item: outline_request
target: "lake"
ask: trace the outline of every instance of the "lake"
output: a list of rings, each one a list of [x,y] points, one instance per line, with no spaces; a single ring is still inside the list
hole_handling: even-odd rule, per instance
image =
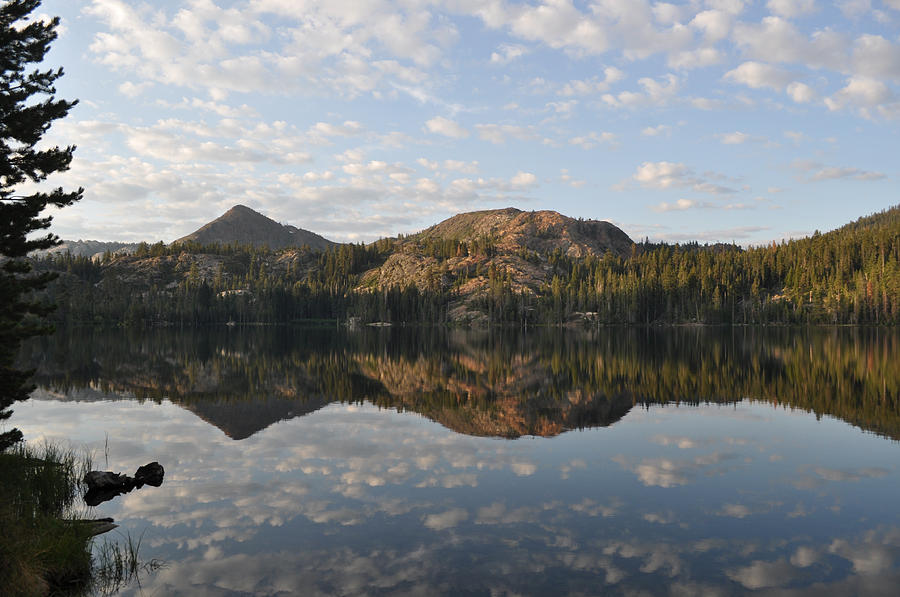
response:
[[[165,481],[100,504],[91,515],[113,517],[120,526],[107,539],[141,538],[140,557],[167,564],[122,590],[122,594],[169,595],[896,595],[900,577],[900,331],[879,329],[628,328],[468,331],[390,328],[376,329],[223,327],[197,330],[110,331],[78,329],[30,343],[22,359],[38,369],[33,399],[15,406],[12,422],[32,441],[48,440],[90,448],[96,468],[131,473],[140,465],[157,460],[166,468]]]

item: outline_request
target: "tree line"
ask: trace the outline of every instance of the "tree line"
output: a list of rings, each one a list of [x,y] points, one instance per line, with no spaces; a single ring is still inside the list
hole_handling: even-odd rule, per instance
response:
[[[304,248],[275,251],[240,245],[142,244],[131,258],[107,254],[96,260],[67,254],[51,256],[40,262],[37,268],[65,274],[49,292],[49,299],[58,305],[57,322],[99,322],[127,324],[286,323],[312,319],[376,321],[417,324],[451,322],[451,311],[461,304],[484,315],[489,323],[527,325],[581,322],[585,324],[900,324],[900,208],[892,208],[829,233],[745,250],[732,245],[637,243],[627,257],[612,254],[574,258],[558,249],[544,255],[525,249],[502,255],[490,238],[467,242],[443,239],[384,239],[371,244],[344,244],[323,252]],[[426,259],[423,285],[403,281],[386,287],[362,276],[400,250]],[[546,272],[545,282],[535,287],[523,286],[515,271],[515,263],[537,265]],[[477,281],[478,290],[471,291],[471,280]]]

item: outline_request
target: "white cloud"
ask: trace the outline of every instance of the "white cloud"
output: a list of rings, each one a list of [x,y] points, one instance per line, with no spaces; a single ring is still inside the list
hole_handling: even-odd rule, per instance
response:
[[[444,169],[454,171],[461,172],[467,174],[477,174],[479,170],[479,163],[476,161],[467,162],[458,160],[445,160],[443,164]]]
[[[554,49],[568,49],[581,53],[597,54],[605,51],[609,48],[608,37],[603,27],[580,11],[568,0],[543,3],[536,6],[526,5],[498,8],[495,18],[500,17],[498,25],[490,24],[495,19],[485,18],[489,26],[507,26],[514,35],[527,40],[541,42]]]
[[[571,138],[567,141],[570,145],[574,145],[586,150],[591,149],[602,143],[606,143],[609,144],[614,142],[616,138],[615,134],[608,132],[597,133],[595,132],[590,132],[590,133]]]
[[[752,136],[742,132],[736,131],[731,133],[716,135],[723,144],[732,145],[742,144],[752,139]]]
[[[816,99],[817,95],[813,89],[804,83],[794,81],[788,84],[786,88],[786,92],[793,101],[797,103],[808,103]]]
[[[664,189],[681,186],[688,184],[686,181],[691,174],[691,170],[682,163],[664,162],[644,162],[637,170],[633,176],[633,179],[642,185],[649,188]]]
[[[772,13],[785,18],[793,18],[811,13],[816,9],[815,0],[768,0],[767,7]]]
[[[656,136],[665,135],[667,136],[671,134],[672,127],[668,125],[661,124],[656,126],[649,126],[642,129],[641,134],[644,136]]]
[[[690,23],[690,26],[703,32],[706,41],[711,42],[716,42],[724,39],[729,35],[732,26],[733,16],[726,11],[718,10],[707,10],[696,14]]]
[[[749,507],[743,504],[725,504],[718,515],[737,518],[744,518],[752,514],[754,512]]]
[[[879,35],[863,34],[856,39],[853,46],[853,75],[858,76],[888,79],[895,81],[900,81],[900,45],[892,42]]]
[[[724,178],[714,173],[707,173],[703,176],[698,176],[684,164],[662,161],[664,162],[643,162],[631,178],[645,188],[662,190],[685,187],[689,187],[696,191],[717,195],[735,193],[733,189],[711,182],[708,178]]]
[[[858,107],[862,116],[892,118],[900,111],[900,106],[894,100],[888,82],[900,82],[900,43],[886,39],[880,35],[865,33],[853,38],[835,28],[824,28],[807,35],[799,31],[789,22],[779,17],[767,17],[759,24],[740,24],[735,27],[734,40],[747,56],[759,61],[787,64],[793,63],[808,69],[818,69],[843,74],[848,82],[846,87],[825,100],[827,105],[832,111],[849,105]],[[801,84],[789,84],[787,92],[796,103],[812,102],[816,95],[808,86]],[[756,79],[760,85],[780,89],[789,83],[784,75],[770,72],[768,77],[761,73]]]
[[[837,3],[843,15],[849,18],[857,18],[866,14],[872,11],[871,0],[841,0]]]
[[[830,180],[847,179],[852,179],[862,181],[870,181],[881,180],[887,177],[884,173],[864,170],[854,167],[826,166],[818,162],[809,160],[796,160],[791,164],[793,168],[804,173],[806,182],[817,182]]]
[[[318,122],[312,126],[308,132],[311,136],[332,137],[346,137],[360,134],[363,130],[361,123],[354,121],[346,121],[340,125],[336,125],[324,122]]]
[[[564,51],[574,56],[597,55],[617,50],[629,61],[642,60],[655,54],[673,55],[697,49],[696,31],[704,31],[704,42],[711,43],[723,38],[723,21],[742,10],[742,2],[735,0],[707,3],[714,13],[702,17],[692,26],[685,25],[697,16],[692,14],[698,7],[637,0],[627,2],[607,0],[590,4],[585,11],[570,0],[548,0],[533,4],[513,4],[495,0],[486,3],[474,0],[457,0],[453,6],[462,13],[477,16],[487,27],[505,30],[513,37],[542,44],[550,48]]]
[[[720,109],[725,105],[723,101],[717,99],[702,97],[690,98],[690,104],[697,109],[707,111]]]
[[[135,98],[143,94],[146,89],[152,87],[153,83],[151,82],[134,83],[130,81],[126,81],[118,86],[118,90],[124,95],[130,98]]]
[[[890,570],[895,567],[896,540],[893,542],[882,537],[878,537],[875,532],[869,532],[863,542],[852,543],[844,539],[836,539],[828,546],[828,551],[841,557],[851,562],[854,571],[862,575],[875,576]]]
[[[774,562],[754,561],[750,565],[725,571],[726,575],[748,589],[755,590],[770,587],[779,587],[787,584],[799,575],[797,569],[785,560],[780,559]]]
[[[671,26],[684,20],[687,11],[685,7],[679,6],[665,2],[657,2],[652,7],[652,11],[655,21],[662,25]]]
[[[689,483],[691,478],[689,469],[674,461],[667,459],[648,459],[634,467],[634,471],[640,481],[645,485],[669,488]]]
[[[206,100],[196,97],[191,98],[183,97],[180,102],[175,103],[162,99],[156,100],[156,104],[160,106],[168,109],[189,111],[200,110],[214,113],[224,118],[259,118],[259,113],[252,107],[245,103],[238,106]]]
[[[849,40],[845,34],[829,29],[819,30],[809,37],[799,31],[789,22],[777,16],[765,17],[760,24],[738,23],[734,28],[733,39],[737,46],[743,50],[746,55],[755,60],[774,63],[792,63],[801,64],[809,68],[822,68],[834,71],[844,72],[850,65],[850,55]]]
[[[393,83],[421,83],[426,77],[424,70],[438,62],[446,46],[456,40],[456,29],[447,21],[433,18],[429,11],[386,4],[359,3],[351,9],[339,3],[322,3],[311,6],[262,0],[240,7],[220,8],[211,3],[195,3],[181,9],[174,15],[120,0],[94,0],[85,12],[107,24],[108,30],[97,33],[90,48],[99,62],[121,72],[134,74],[143,80],[196,89],[202,88],[219,98],[230,92],[300,92],[327,88],[350,96],[363,92],[374,92]],[[276,19],[280,35],[274,35],[267,24]]]
[[[468,137],[471,134],[464,128],[456,122],[440,116],[431,119],[426,122],[426,128],[428,132],[459,139]]]
[[[720,10],[732,15],[737,15],[743,12],[750,0],[706,0],[705,5],[712,9]]]
[[[578,103],[577,100],[566,100],[568,101],[548,102],[545,107],[552,111],[560,118],[569,118],[574,114],[574,110]]]
[[[475,127],[480,138],[495,144],[504,144],[509,137],[522,141],[534,140],[536,135],[531,128],[515,125],[487,124],[476,124]]]
[[[866,181],[871,180],[880,180],[886,178],[885,174],[878,172],[865,171],[855,168],[828,167],[820,170],[811,175],[810,180],[815,181],[830,180],[834,179],[849,178]]]
[[[815,472],[821,477],[829,481],[842,482],[856,482],[864,479],[879,478],[888,475],[891,471],[887,469],[879,467],[865,467],[846,469],[838,469],[822,467],[816,467]]]
[[[532,173],[519,171],[518,173],[511,178],[510,183],[514,188],[526,188],[537,184],[537,177]]]
[[[852,107],[866,109],[875,107],[892,102],[895,97],[892,91],[883,81],[865,77],[856,77],[848,80],[847,85],[829,97],[825,99],[825,103],[829,110],[835,111],[848,107]]]
[[[438,170],[440,166],[438,162],[429,160],[423,157],[416,160],[419,165],[426,169],[434,171]]]
[[[560,95],[565,96],[586,95],[608,91],[611,85],[623,79],[625,75],[622,71],[614,67],[605,67],[603,78],[593,77],[589,79],[576,80],[572,80],[565,84],[561,90]]]
[[[725,56],[716,48],[707,47],[670,54],[667,63],[668,67],[684,70],[706,67],[723,62]]]
[[[768,87],[780,91],[790,82],[792,78],[790,74],[780,69],[769,64],[765,64],[758,62],[750,61],[742,64],[736,68],[727,72],[724,76],[725,79],[748,86],[752,88],[759,88]]]
[[[673,203],[663,202],[650,207],[654,211],[660,213],[675,211],[685,211],[693,209],[708,209],[731,210],[738,210],[751,209],[755,206],[743,203],[728,203],[700,201],[681,198]],[[701,188],[695,187],[695,190],[701,190]],[[712,192],[718,194],[718,192],[713,190]]]
[[[663,202],[652,207],[653,211],[659,212],[678,211],[685,211],[699,206],[697,201],[682,198],[673,203]]]
[[[814,564],[819,560],[820,554],[817,550],[808,546],[800,546],[790,558],[790,562],[795,566],[803,568],[808,567]]]
[[[439,531],[454,527],[468,519],[468,512],[461,508],[454,508],[442,513],[427,515],[423,520],[423,524],[432,530]]]
[[[562,169],[559,179],[560,182],[569,186],[573,188],[579,188],[583,187],[586,183],[586,181],[573,178],[569,173],[568,169]]]
[[[676,96],[680,86],[680,80],[673,74],[669,73],[659,81],[648,77],[639,79],[638,83],[643,91],[624,91],[618,94],[604,94],[601,99],[606,104],[613,107],[624,107],[628,108],[646,106],[663,106]]]
[[[497,51],[493,52],[490,58],[490,63],[498,65],[505,65],[518,58],[522,57],[528,53],[528,49],[524,46],[517,44],[503,44],[498,47]]]
[[[511,464],[511,471],[518,476],[530,476],[537,472],[537,466],[533,463],[520,462]]]
[[[501,502],[495,502],[487,506],[480,508],[479,507],[475,523],[481,525],[489,525],[525,523],[534,523],[537,521],[540,511],[535,508],[521,507],[510,510]]]

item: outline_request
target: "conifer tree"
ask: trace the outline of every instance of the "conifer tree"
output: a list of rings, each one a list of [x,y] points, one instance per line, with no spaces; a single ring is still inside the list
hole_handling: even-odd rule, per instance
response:
[[[37,146],[54,121],[64,117],[77,102],[56,99],[54,83],[63,73],[62,68],[46,70],[39,68],[57,34],[58,17],[48,21],[34,20],[32,14],[41,0],[7,0],[0,3],[0,421],[9,419],[11,403],[27,398],[32,388],[28,382],[30,373],[13,368],[23,339],[48,331],[41,319],[50,308],[35,299],[33,293],[45,287],[52,275],[33,273],[25,257],[31,251],[50,248],[60,242],[54,234],[32,235],[49,227],[52,218],[42,213],[47,206],[65,207],[82,198],[82,188],[70,193],[58,188],[43,193],[35,187],[53,173],[68,170],[75,146],[43,148]],[[23,437],[17,429],[0,433],[0,452]]]

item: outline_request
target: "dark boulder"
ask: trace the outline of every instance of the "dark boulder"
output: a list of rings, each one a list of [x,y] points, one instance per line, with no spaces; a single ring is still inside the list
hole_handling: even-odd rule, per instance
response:
[[[119,474],[108,471],[91,471],[86,473],[83,480],[89,490],[95,490],[118,489],[123,488],[132,484],[131,478],[123,474]]]
[[[135,489],[139,489],[145,485],[158,487],[162,485],[164,474],[164,468],[157,462],[152,462],[138,468],[133,477],[108,471],[91,471],[86,473],[83,480],[88,489],[84,497],[85,503],[92,507]]]
[[[164,474],[164,468],[157,462],[152,462],[137,469],[134,476],[134,480],[137,487],[141,487],[144,484],[158,487],[162,485]]]

